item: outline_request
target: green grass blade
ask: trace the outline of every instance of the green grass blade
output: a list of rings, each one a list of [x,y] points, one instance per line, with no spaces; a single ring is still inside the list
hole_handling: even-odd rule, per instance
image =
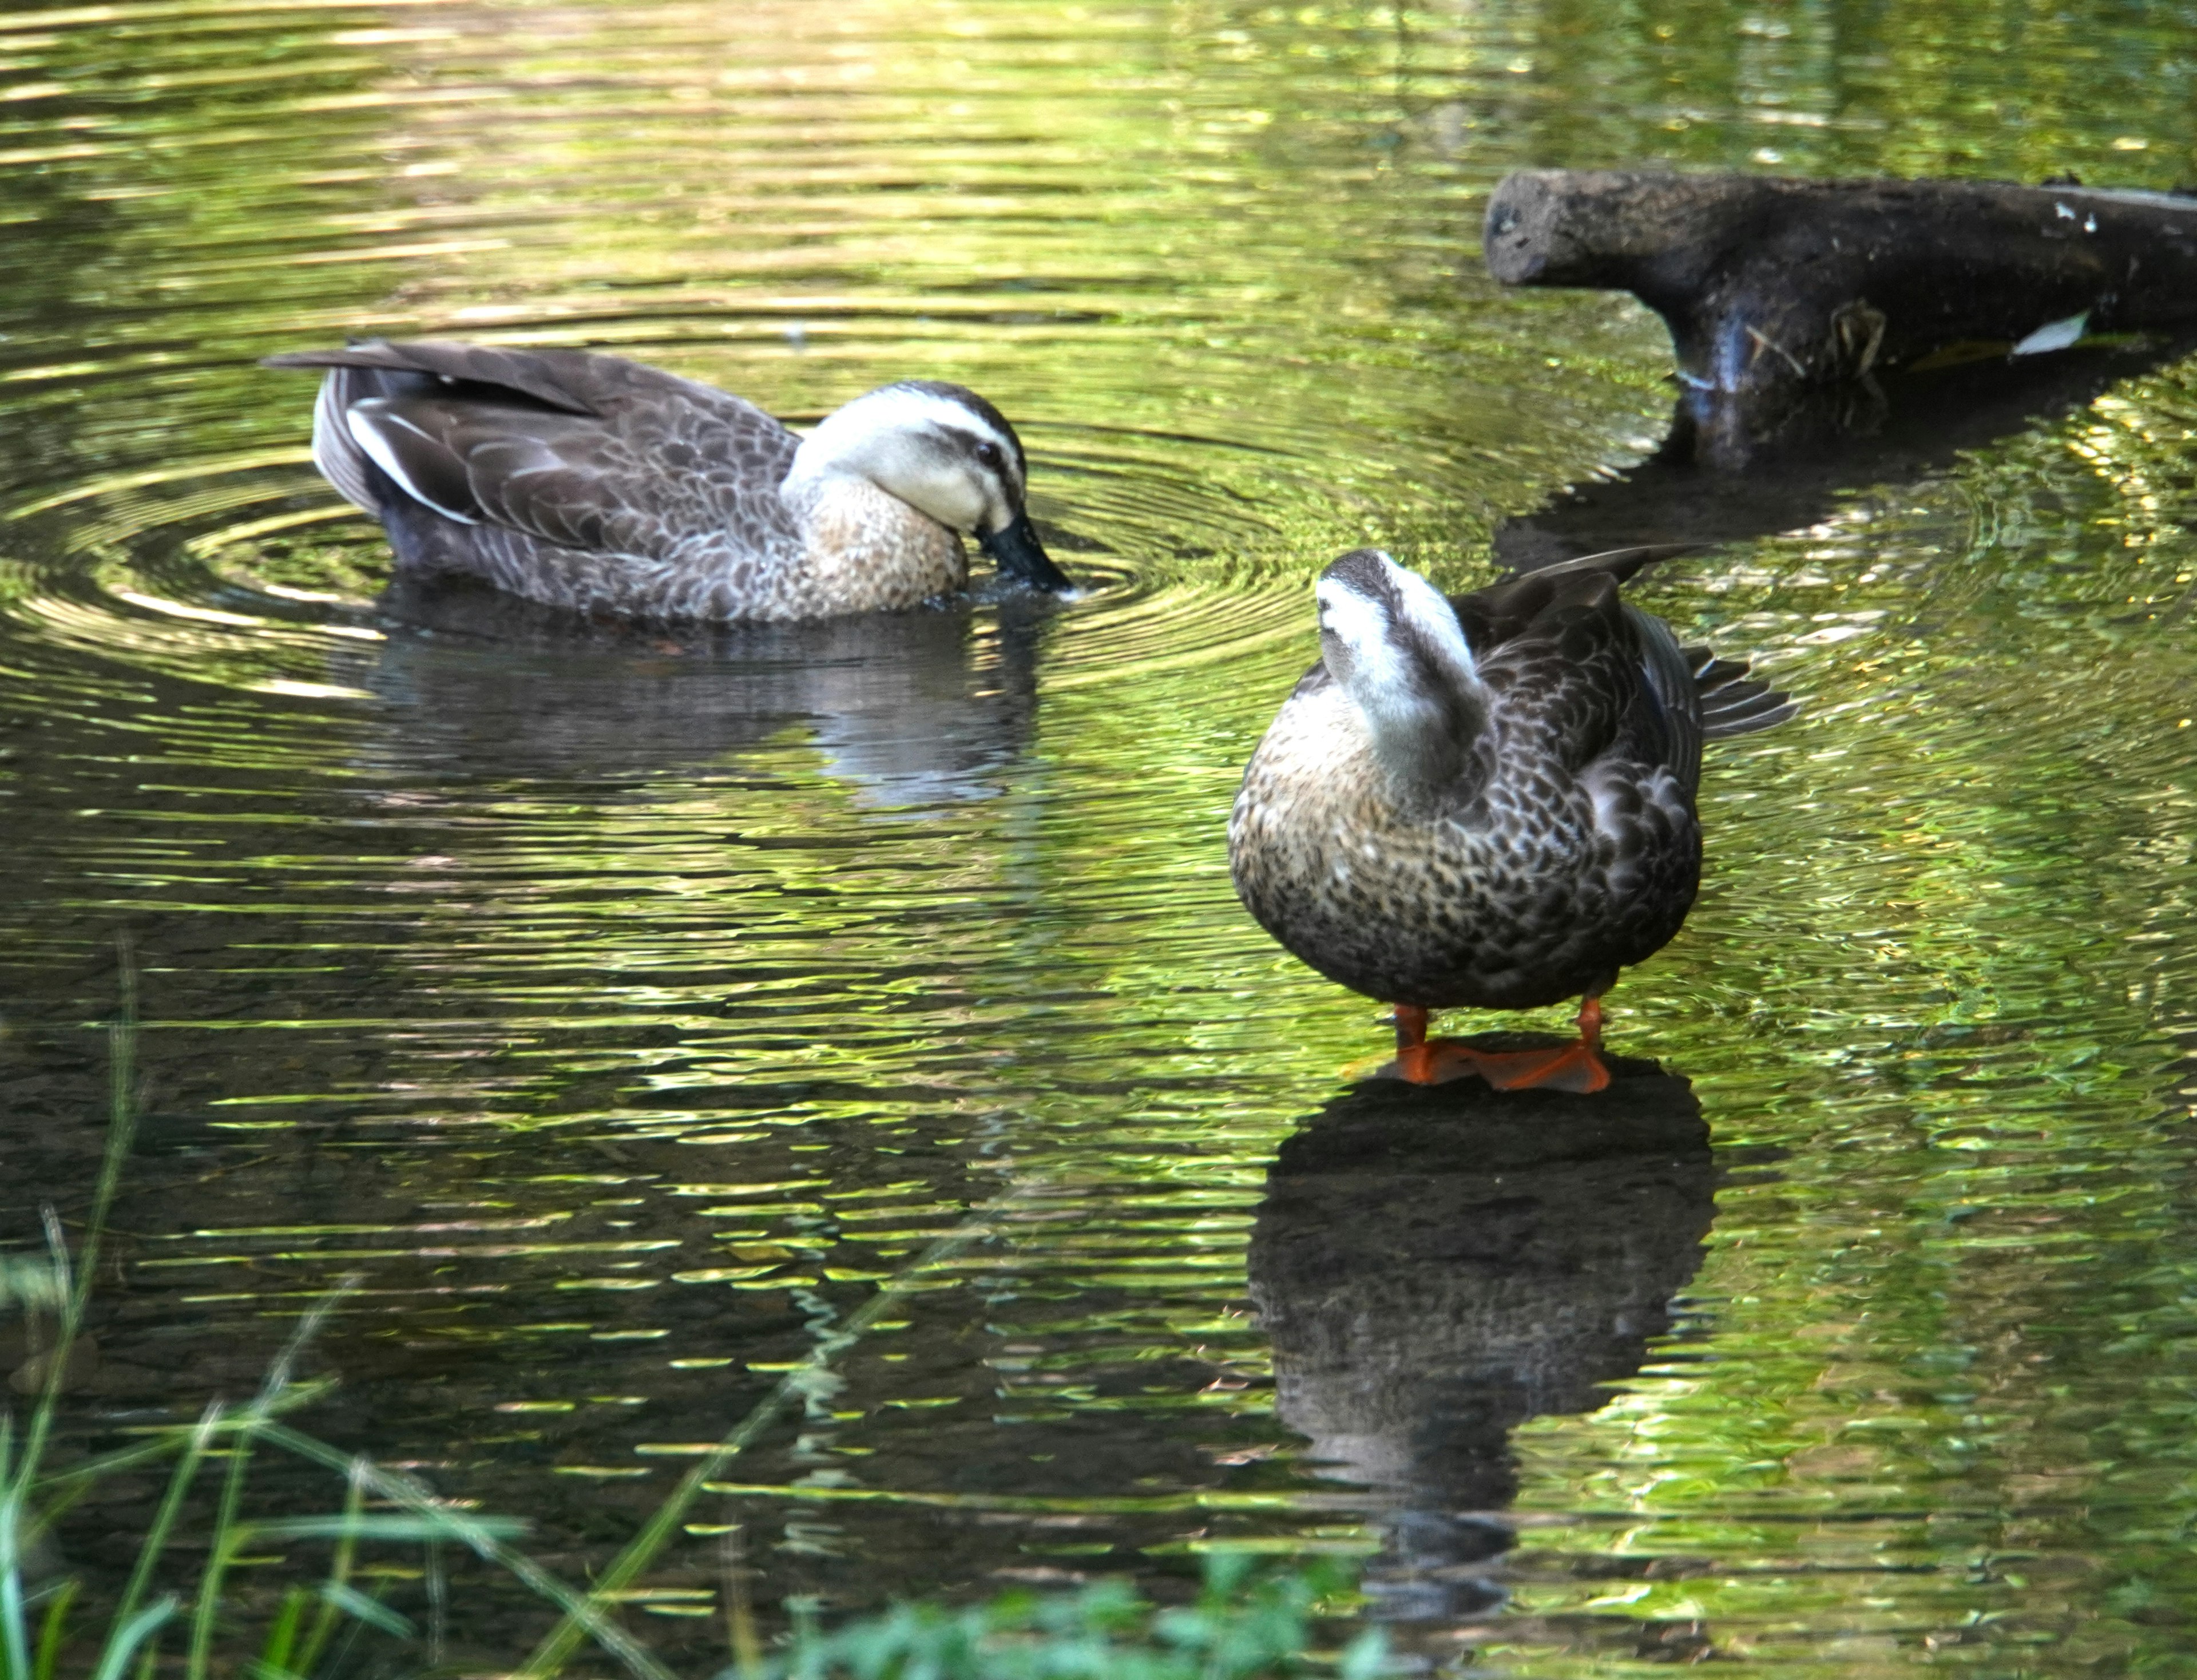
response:
[[[312,1673],[339,1619],[339,1601],[332,1595],[333,1590],[346,1587],[355,1559],[357,1536],[355,1530],[347,1530],[339,1539],[328,1577],[320,1593],[322,1603],[299,1665],[303,1672]],[[354,1458],[347,1468],[347,1486],[344,1517],[354,1523],[363,1515],[364,1485],[362,1475],[363,1458]]]
[[[432,1671],[443,1666],[448,1625],[448,1583],[443,1561],[443,1550],[439,1541],[431,1540],[424,1547],[425,1587],[428,1610],[426,1640],[426,1665]]]
[[[291,1387],[296,1362],[346,1295],[360,1286],[362,1274],[348,1273],[314,1303],[270,1366],[251,1409],[254,1419],[265,1419]]]
[[[49,1203],[41,1209],[51,1267],[62,1295],[54,1346],[43,1356],[48,1362],[13,1480],[26,1481],[35,1474],[57,1410],[85,1298],[78,1283],[73,1280],[66,1239],[56,1210]],[[117,1133],[110,1127],[108,1141],[110,1154]],[[88,1251],[95,1248],[88,1229],[85,1241]]]
[[[305,1606],[313,1596],[304,1589],[293,1587],[284,1594],[258,1660],[260,1667],[280,1673],[287,1673]],[[49,1680],[49,1677],[41,1676],[38,1680]]]
[[[4,1656],[8,1680],[31,1680],[31,1660],[19,1546],[22,1530],[23,1506],[20,1486],[11,1486],[0,1499],[0,1656]]]
[[[192,1618],[185,1671],[187,1680],[206,1680],[221,1605],[221,1590],[231,1560],[241,1548],[247,1532],[239,1518],[243,1487],[254,1445],[253,1432],[248,1428],[239,1431],[229,1447],[229,1458],[214,1521],[207,1561],[203,1571]]]
[[[705,1482],[714,1479],[797,1401],[804,1401],[837,1356],[855,1344],[923,1275],[993,1231],[992,1223],[972,1217],[935,1242],[882,1285],[836,1332],[819,1341],[803,1364],[787,1374],[710,1451],[699,1457],[640,1531],[597,1580],[587,1603],[595,1610],[630,1584],[670,1540]],[[536,1647],[518,1671],[519,1680],[546,1680],[563,1667],[588,1631],[583,1619],[571,1611]]]
[[[324,1601],[343,1614],[398,1637],[410,1638],[416,1630],[409,1619],[377,1600],[347,1584],[325,1583],[322,1593]]]
[[[721,1540],[722,1590],[728,1644],[738,1680],[761,1680],[765,1667],[762,1643],[751,1600],[741,1528],[735,1524]]]
[[[100,1455],[39,1476],[35,1485],[42,1502],[39,1513],[44,1524],[106,1477],[163,1459],[184,1448],[195,1435],[198,1425],[177,1426],[143,1442]],[[280,1416],[317,1402],[339,1386],[333,1379],[294,1382],[269,1405],[270,1415]],[[223,1419],[217,1428],[227,1432],[246,1426],[246,1419],[241,1414]]]
[[[524,1553],[505,1544],[469,1513],[443,1507],[413,1480],[349,1455],[284,1424],[270,1423],[262,1433],[268,1443],[337,1470],[357,1475],[374,1495],[434,1521],[443,1534],[506,1571],[562,1611],[566,1619],[642,1680],[675,1680],[670,1671],[584,1594],[577,1593]]]
[[[96,1188],[73,1271],[58,1216],[49,1207],[43,1214],[56,1289],[61,1297],[56,1337],[20,1454],[5,1467],[7,1497],[0,1517],[5,1556],[0,1574],[0,1649],[4,1651],[10,1680],[33,1680],[22,1599],[20,1548],[32,1527],[27,1501],[52,1426],[96,1272],[101,1240],[136,1130],[135,1079],[136,982],[133,961],[126,941],[120,948],[123,994],[121,1017],[110,1030],[110,1121]]]
[[[170,1594],[138,1613],[110,1638],[90,1680],[119,1680],[136,1651],[177,1611],[177,1600]],[[150,1668],[153,1653],[148,1649],[147,1666]]]
[[[392,1513],[347,1512],[338,1515],[254,1521],[249,1529],[256,1538],[284,1539],[367,1539],[430,1544],[450,1537],[449,1528],[430,1517]],[[468,1520],[481,1532],[501,1539],[518,1537],[526,1532],[528,1525],[520,1519],[469,1515]]]
[[[147,1590],[171,1532],[222,1417],[221,1402],[211,1402],[190,1436],[171,1476],[168,1488],[142,1544],[132,1574],[109,1624],[108,1647],[112,1648],[136,1613],[136,1607]]]
[[[96,1275],[101,1238],[136,1129],[136,984],[134,955],[125,936],[117,941],[122,997],[119,1019],[109,1029],[110,1118],[96,1188],[69,1283],[70,1261],[57,1217],[48,1211],[49,1241],[66,1291],[55,1344],[23,1451],[22,1476],[33,1475],[51,1427],[68,1364]]]
[[[81,1582],[72,1577],[55,1593],[43,1619],[33,1670],[34,1680],[54,1680],[61,1650],[67,1639],[68,1613],[79,1590]]]
[[[220,1607],[221,1589],[231,1561],[241,1549],[249,1531],[239,1521],[243,1487],[258,1433],[272,1421],[273,1404],[287,1388],[297,1358],[342,1299],[357,1284],[356,1276],[345,1278],[307,1313],[267,1371],[259,1393],[245,1413],[229,1449],[229,1461],[215,1520],[210,1550],[193,1614],[185,1680],[206,1680]]]

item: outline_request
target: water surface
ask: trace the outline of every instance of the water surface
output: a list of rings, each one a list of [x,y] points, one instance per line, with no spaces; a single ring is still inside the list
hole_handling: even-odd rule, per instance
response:
[[[2173,184],[2192,172],[2190,20],[2174,9],[1507,4],[1393,9],[1012,3],[185,3],[20,9],[0,20],[0,785],[11,867],[0,957],[12,1231],[29,1241],[42,1196],[80,1210],[96,1157],[119,933],[142,970],[147,1115],[71,1440],[87,1445],[248,1391],[302,1311],[356,1275],[312,1366],[345,1380],[310,1427],[536,1526],[529,1549],[577,1581],[808,1353],[890,1292],[834,1370],[723,1474],[649,1576],[634,1623],[701,1664],[734,1526],[765,1608],[1134,1572],[1162,1591],[1212,1547],[1366,1554],[1372,1605],[1435,1659],[1549,1677],[1718,1654],[1806,1673],[2178,1671],[2192,1657],[2197,1244],[2192,1218],[2197,781],[2192,374],[2171,362],[1910,478],[1838,483],[1800,525],[1764,523],[1648,581],[1640,599],[1806,698],[1794,726],[1716,750],[1704,794],[1712,876],[1685,933],[1610,998],[1615,1046],[1655,1060],[1590,1117],[1354,1092],[1338,1070],[1381,1045],[1380,1011],[1292,964],[1235,906],[1221,828],[1243,758],[1315,647],[1307,580],[1340,549],[1375,541],[1454,587],[1489,576],[1498,529],[1652,452],[1670,408],[1661,329],[1623,298],[1497,293],[1478,268],[1479,209],[1510,167],[1622,163]],[[369,333],[608,348],[726,385],[798,422],[896,376],[956,378],[997,402],[1030,447],[1035,511],[1085,595],[788,631],[612,632],[472,600],[385,596],[386,548],[310,472],[308,382],[254,359]],[[63,1533],[87,1568],[120,1564],[136,1491]],[[515,1599],[452,1648],[504,1663],[536,1625]],[[302,1469],[268,1495],[307,1508],[336,1496]]]

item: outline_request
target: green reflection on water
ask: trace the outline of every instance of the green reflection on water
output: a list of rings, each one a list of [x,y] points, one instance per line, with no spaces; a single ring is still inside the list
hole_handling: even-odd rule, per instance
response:
[[[1668,407],[1661,329],[1622,300],[1495,293],[1472,249],[1484,189],[1514,165],[1639,163],[2174,184],[2191,166],[2188,31],[2169,11],[1808,6],[1093,7],[951,4],[34,9],[0,19],[0,232],[11,283],[0,304],[0,662],[11,852],[4,1073],[27,1186],[78,1184],[97,1101],[80,1026],[110,1007],[114,927],[144,951],[152,1094],[126,1271],[79,1431],[128,1428],[241,1387],[318,1289],[354,1264],[369,1272],[323,1356],[346,1380],[323,1428],[536,1521],[575,1574],[600,1563],[684,1466],[930,1243],[983,1221],[727,1480],[658,1587],[714,1591],[713,1530],[745,1524],[770,1602],[1168,1567],[1186,1548],[1375,1546],[1384,1602],[1521,1673],[1601,1673],[1707,1649],[1843,1675],[1961,1660],[1995,1672],[2173,1669],[2188,1658],[2191,1036],[2193,376],[2169,367],[1909,485],[1853,484],[1818,523],[1669,567],[1643,598],[1807,697],[1797,725],[1715,756],[1707,788],[1713,878],[1683,937],[1612,995],[1614,1040],[1692,1079],[1727,1179],[1673,1325],[1586,1326],[1641,1370],[1590,1413],[1607,1361],[1515,1382],[1437,1367],[1452,1325],[1388,1321],[1378,1353],[1431,1411],[1321,1463],[1246,1282],[1278,1238],[1277,1149],[1330,1125],[1339,1068],[1378,1046],[1377,1011],[1294,966],[1235,907],[1220,831],[1243,758],[1313,651],[1305,580],[1336,550],[1370,540],[1464,584],[1502,519],[1651,450]],[[623,347],[807,418],[890,376],[955,376],[998,400],[1032,445],[1035,505],[1091,598],[1035,618],[994,606],[791,639],[584,636],[484,614],[427,626],[374,607],[385,551],[304,466],[309,388],[251,360],[361,331]],[[1500,1172],[1446,1168],[1465,1237],[1515,1219],[1546,1287],[1524,1315],[1439,1246],[1397,1270],[1501,1347],[1608,1301],[1580,1277],[1599,1181],[1552,1157],[1509,1214]],[[1515,1510],[1516,1549],[1416,1528],[1473,1503]],[[480,1618],[484,1660],[532,1635],[517,1608]]]

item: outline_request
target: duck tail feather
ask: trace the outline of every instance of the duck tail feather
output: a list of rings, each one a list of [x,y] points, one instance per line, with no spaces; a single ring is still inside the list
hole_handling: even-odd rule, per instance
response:
[[[329,369],[316,402],[312,443],[315,463],[327,480],[352,505],[379,518],[385,510],[374,482],[376,476],[365,453],[348,429],[346,412],[351,403],[367,393],[357,388],[361,376],[352,370],[339,368]]]
[[[1704,740],[1725,739],[1770,729],[1794,717],[1800,709],[1798,701],[1760,681],[1732,681],[1701,698]]]
[[[278,368],[353,369],[389,374],[426,376],[432,379],[499,388],[561,412],[600,418],[600,408],[561,378],[548,356],[439,340],[396,342],[371,339],[336,349],[286,353],[263,358],[261,365]]]
[[[1520,569],[1498,580],[1498,585],[1527,577],[1556,579],[1568,574],[1591,572],[1603,574],[1623,584],[1651,563],[1701,550],[1708,545],[1696,542],[1628,546]]]
[[[1721,658],[1703,646],[1683,648],[1682,656],[1691,670],[1702,717],[1704,739],[1719,739],[1769,729],[1796,715],[1800,704],[1762,681],[1748,679],[1748,663]]]
[[[1735,661],[1721,658],[1707,647],[1693,646],[1682,651],[1699,690],[1705,695],[1726,682],[1745,675],[1749,668],[1746,661]]]

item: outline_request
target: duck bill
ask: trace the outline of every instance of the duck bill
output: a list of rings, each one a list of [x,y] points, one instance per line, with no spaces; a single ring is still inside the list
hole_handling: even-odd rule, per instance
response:
[[[979,547],[995,564],[1001,575],[1036,588],[1058,593],[1073,588],[1071,581],[1055,565],[1045,551],[1026,511],[1017,513],[1012,522],[999,530],[979,535]]]

